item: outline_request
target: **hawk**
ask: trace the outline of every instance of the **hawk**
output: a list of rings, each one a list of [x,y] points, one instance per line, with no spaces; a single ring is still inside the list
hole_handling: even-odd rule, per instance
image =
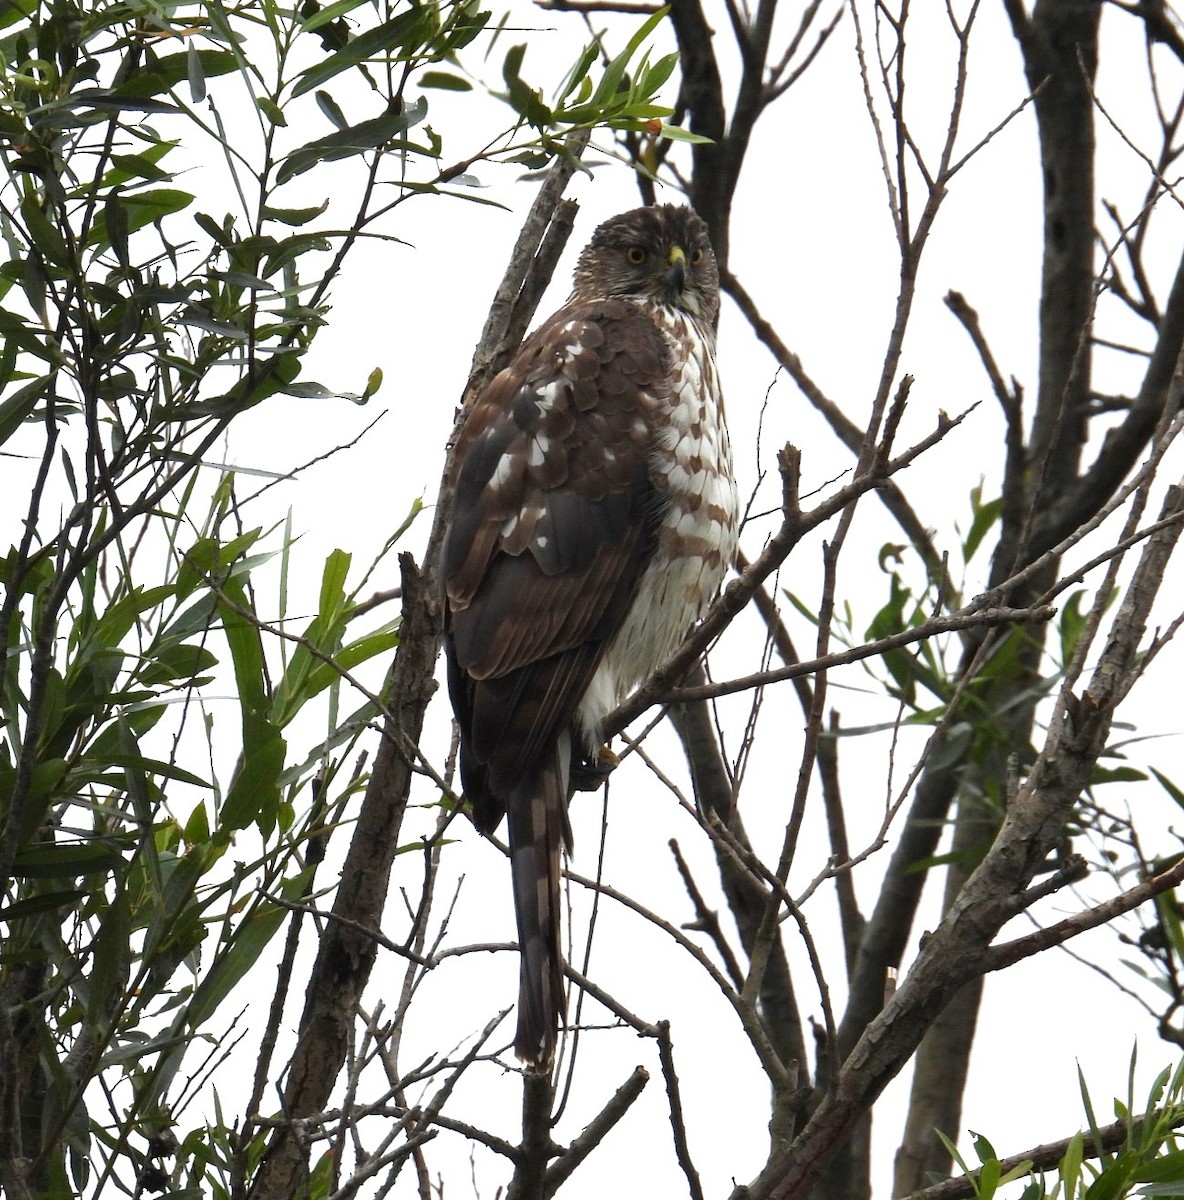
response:
[[[628,211],[601,224],[578,259],[570,300],[535,331],[471,406],[458,437],[451,469],[455,500],[442,556],[448,683],[460,735],[460,778],[477,829],[490,835],[506,815],[521,959],[516,1054],[538,1072],[550,1069],[564,1000],[560,928],[560,852],[572,844],[567,809],[573,782],[597,773],[602,719],[675,650],[717,591],[737,547],[738,502],[714,352],[719,299],[717,267],[704,221],[688,207],[667,205]]]

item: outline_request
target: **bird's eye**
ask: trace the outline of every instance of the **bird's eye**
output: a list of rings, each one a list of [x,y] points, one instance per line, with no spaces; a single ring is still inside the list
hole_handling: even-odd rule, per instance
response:
[[[693,267],[699,266],[702,262],[704,258],[704,252],[702,248],[695,248],[692,252],[690,258],[690,262]]]
[[[645,248],[640,246],[632,246],[627,249],[626,255],[628,262],[633,265],[640,265],[646,261],[648,254]]]

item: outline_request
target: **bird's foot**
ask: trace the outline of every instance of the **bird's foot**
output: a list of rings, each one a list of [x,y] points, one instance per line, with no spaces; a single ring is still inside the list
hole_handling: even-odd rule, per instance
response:
[[[596,791],[602,786],[620,762],[619,757],[606,746],[602,746],[593,758],[585,758],[572,764],[570,780],[572,789],[582,791]]]

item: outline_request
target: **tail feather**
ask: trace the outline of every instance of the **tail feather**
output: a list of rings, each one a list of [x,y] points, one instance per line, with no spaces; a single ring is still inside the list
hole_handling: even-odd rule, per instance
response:
[[[560,857],[563,846],[571,843],[567,813],[570,754],[569,741],[565,735],[537,776],[514,791],[507,803],[512,880],[520,947],[520,986],[515,1051],[519,1058],[542,1072],[551,1068],[559,1023],[565,1012],[561,925]]]

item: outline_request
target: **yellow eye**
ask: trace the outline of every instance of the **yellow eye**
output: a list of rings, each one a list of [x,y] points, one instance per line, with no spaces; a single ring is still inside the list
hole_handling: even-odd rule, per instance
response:
[[[702,248],[697,248],[692,251],[690,258],[690,262],[693,267],[701,264],[704,258],[704,252]]]
[[[635,266],[643,264],[648,257],[648,253],[644,247],[638,246],[632,246],[627,250],[626,255],[628,262]]]

